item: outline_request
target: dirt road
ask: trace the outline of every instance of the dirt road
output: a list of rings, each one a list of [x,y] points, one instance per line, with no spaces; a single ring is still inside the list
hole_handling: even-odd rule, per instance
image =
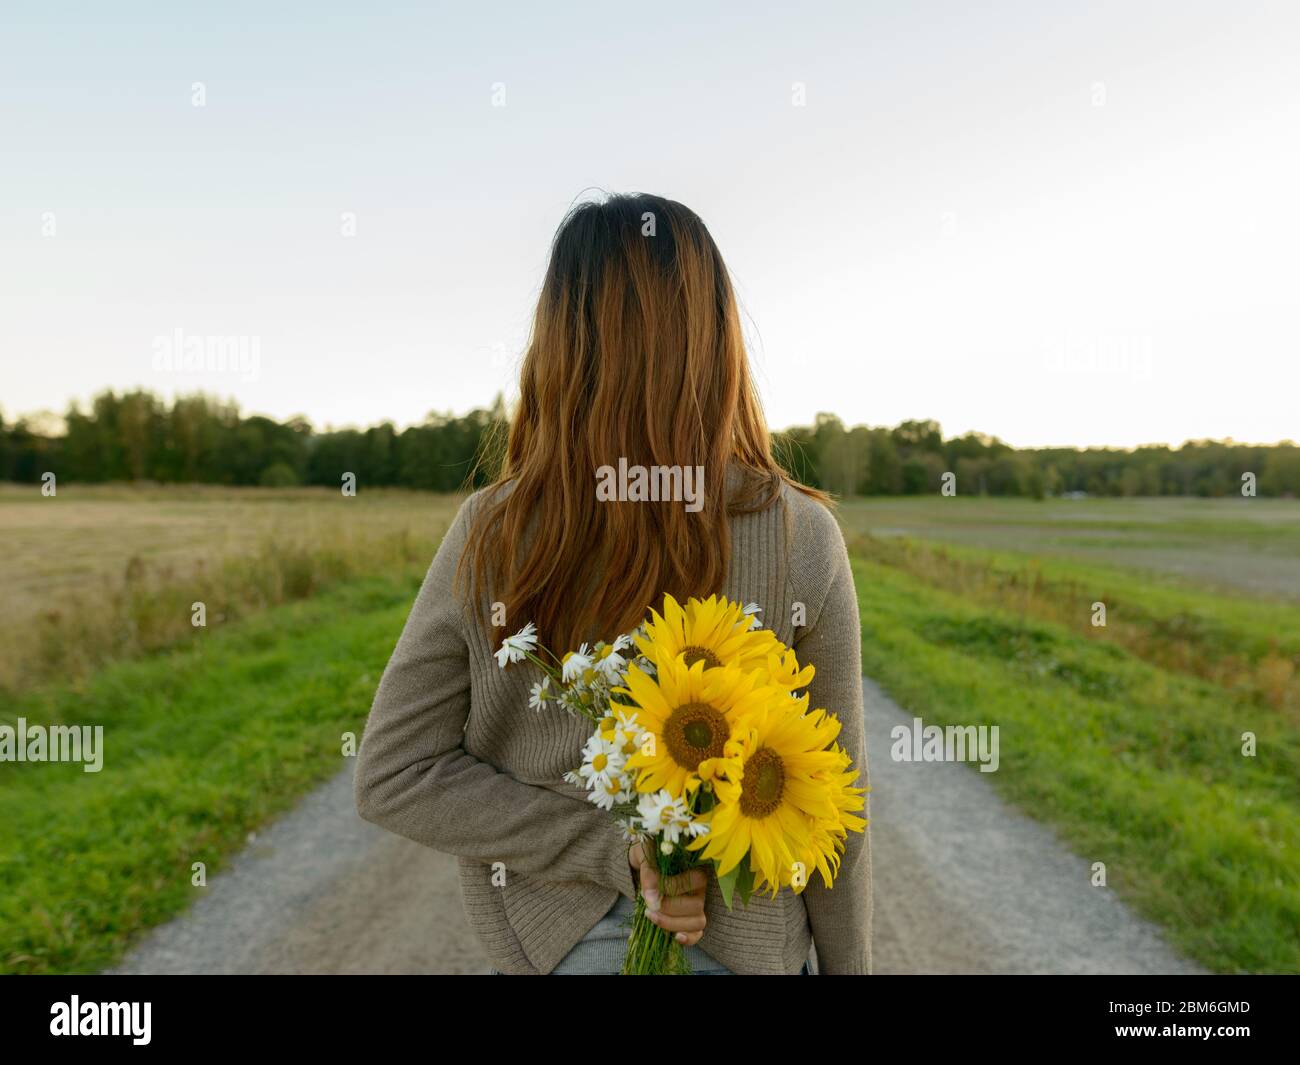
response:
[[[1170,973],[1200,971],[1166,947],[1154,927],[1136,918],[1110,891],[1090,886],[1088,862],[1065,851],[1050,831],[1000,802],[985,776],[962,764],[891,763],[889,729],[912,719],[868,680],[865,685],[872,792],[871,807],[875,910],[874,970],[878,973]],[[140,973],[484,973],[487,962],[461,911],[454,859],[393,836],[355,816],[350,769],[308,796],[295,811],[253,839],[228,871],[214,878],[188,913],[152,933],[113,971]]]

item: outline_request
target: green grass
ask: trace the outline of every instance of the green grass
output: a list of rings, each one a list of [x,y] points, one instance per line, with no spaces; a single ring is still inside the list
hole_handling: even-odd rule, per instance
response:
[[[342,734],[361,731],[373,692],[419,585],[420,571],[411,569],[394,578],[350,580],[304,602],[269,609],[227,629],[213,628],[183,650],[110,666],[83,684],[31,694],[5,708],[5,720],[104,726],[104,768],[87,774],[79,764],[0,764],[0,972],[95,972],[117,961],[136,935],[184,910],[204,889],[191,886],[192,863],[203,862],[210,878],[253,831],[287,808],[305,791],[343,767]]]
[[[1169,578],[1135,573],[1111,565],[898,539],[883,540],[865,535],[855,542],[860,555],[916,576],[932,586],[960,595],[965,601],[1014,611],[1019,617],[1054,622],[1094,640],[1112,642],[1151,664],[1211,680],[1231,694],[1269,707],[1300,727],[1300,605],[1190,587]],[[1105,604],[1105,626],[1092,625],[1095,603]]]
[[[1108,884],[1141,913],[1164,926],[1172,943],[1213,970],[1228,972],[1300,972],[1300,729],[1288,714],[1190,671],[1147,662],[1125,646],[1089,635],[1085,603],[1077,626],[1035,616],[1009,594],[1002,606],[944,585],[952,575],[942,569],[912,572],[868,540],[855,543],[853,553],[862,614],[864,669],[910,711],[932,724],[997,724],[1001,733],[1001,766],[992,781],[1006,799],[1050,825],[1088,862],[1106,862]],[[1236,643],[1250,643],[1252,620],[1240,601],[1224,600],[1216,616]],[[1257,734],[1258,757],[1242,756],[1242,732]],[[1086,583],[1094,575],[1060,569],[1055,578]],[[1207,592],[1196,600],[1201,612],[1215,615],[1215,601]],[[1179,592],[1170,590],[1157,612],[1177,607]]]

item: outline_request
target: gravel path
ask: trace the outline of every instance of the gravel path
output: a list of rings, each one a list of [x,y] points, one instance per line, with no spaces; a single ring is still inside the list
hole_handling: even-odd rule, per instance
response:
[[[355,812],[351,766],[305,798],[295,810],[256,836],[227,870],[211,878],[189,912],[155,930],[112,972],[186,974],[193,973],[434,974],[486,972],[486,958],[462,912],[455,860],[362,821]]]
[[[1090,863],[1066,850],[1050,830],[1003,803],[994,793],[988,777],[969,766],[950,763],[893,763],[889,758],[891,727],[901,724],[911,728],[912,718],[868,679],[864,686],[871,778],[871,816],[875,921],[872,970],[877,973],[1139,973],[1193,973],[1202,971],[1167,948],[1155,927],[1133,915],[1111,891],[1090,885]]]
[[[1191,973],[1201,971],[1169,950],[1153,927],[1135,917],[1110,891],[1090,886],[1088,862],[1066,851],[1051,832],[999,801],[985,776],[962,764],[891,763],[889,729],[912,718],[866,680],[875,902],[874,970],[878,973]],[[294,811],[254,838],[226,872],[214,877],[188,913],[150,933],[114,973],[484,973],[487,962],[461,911],[455,861],[361,821],[354,812],[351,767],[305,798]]]

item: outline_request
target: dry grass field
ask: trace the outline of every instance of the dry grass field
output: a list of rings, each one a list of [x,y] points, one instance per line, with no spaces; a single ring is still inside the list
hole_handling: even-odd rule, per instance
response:
[[[6,591],[0,614],[0,690],[17,690],[50,678],[68,680],[112,659],[173,645],[190,631],[192,603],[204,602],[211,622],[288,600],[309,596],[335,579],[427,564],[457,507],[459,498],[396,490],[363,491],[351,498],[327,489],[246,489],[209,486],[89,486],[61,485],[56,497],[42,497],[38,486],[0,485],[0,583]]]

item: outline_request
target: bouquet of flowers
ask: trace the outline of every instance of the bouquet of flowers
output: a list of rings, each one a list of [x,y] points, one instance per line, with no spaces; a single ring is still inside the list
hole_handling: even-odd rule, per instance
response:
[[[848,754],[836,744],[840,722],[824,709],[810,709],[805,689],[815,673],[812,664],[801,668],[793,651],[757,623],[757,609],[715,596],[682,604],[666,595],[662,613],[652,610],[637,631],[557,656],[539,645],[534,624],[505,639],[496,654],[500,667],[528,659],[542,670],[543,678],[532,687],[530,706],[538,710],[551,703],[594,724],[579,767],[564,776],[617,819],[629,844],[639,842],[665,877],[705,864],[713,868],[725,904],[747,903],[754,892],[802,891],[814,870],[832,887],[848,832],[865,830],[863,788],[853,787],[858,775]],[[646,917],[644,899],[638,895],[623,974],[682,974],[690,971],[682,945]]]

